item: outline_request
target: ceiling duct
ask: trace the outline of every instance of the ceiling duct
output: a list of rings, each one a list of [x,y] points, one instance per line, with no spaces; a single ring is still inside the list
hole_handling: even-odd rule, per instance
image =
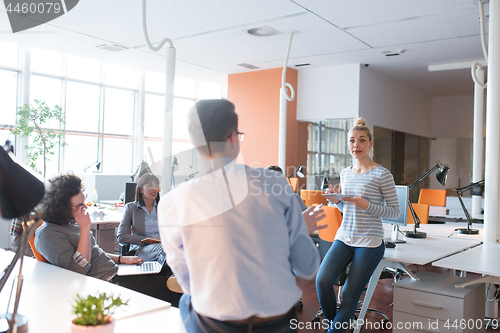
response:
[[[128,50],[128,47],[123,46],[115,44],[100,44],[102,45],[98,45],[95,47],[104,50],[115,52],[119,52],[121,51]]]
[[[242,63],[237,65],[240,66],[254,70],[255,69],[259,69],[259,67],[249,64],[245,63]]]

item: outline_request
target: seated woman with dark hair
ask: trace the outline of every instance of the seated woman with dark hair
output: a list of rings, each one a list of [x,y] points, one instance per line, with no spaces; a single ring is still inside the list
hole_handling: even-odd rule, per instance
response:
[[[91,234],[91,221],[89,215],[86,211],[85,197],[82,191],[81,178],[71,174],[66,174],[50,179],[41,206],[44,223],[38,228],[35,234],[35,248],[52,264],[82,274],[104,280],[169,302],[178,307],[179,294],[173,293],[166,288],[166,278],[157,274],[121,276],[117,275],[118,268],[117,264],[140,264],[144,260],[137,256],[122,256],[105,253],[96,243],[95,239]]]
[[[125,207],[125,212],[118,228],[117,240],[121,243],[127,243],[131,245],[129,254],[138,256],[145,261],[159,261],[162,265],[165,261],[165,254],[161,245],[158,227],[157,207],[159,200],[159,179],[155,176],[149,173],[140,177],[136,187],[135,201],[127,203]],[[165,275],[172,272],[165,263],[162,273]]]

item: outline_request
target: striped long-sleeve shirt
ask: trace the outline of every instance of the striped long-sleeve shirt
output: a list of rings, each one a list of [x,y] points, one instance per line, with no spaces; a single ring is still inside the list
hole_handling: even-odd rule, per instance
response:
[[[343,169],[340,177],[342,194],[353,196],[361,196],[368,200],[369,204],[368,208],[364,210],[357,208],[352,204],[341,201],[337,206],[343,213],[343,222],[336,235],[336,239],[340,240],[346,244],[351,246],[364,247],[376,247],[380,245],[384,236],[381,218],[387,218],[396,219],[400,214],[399,203],[392,174],[382,166],[379,165],[365,173],[359,174],[354,173],[350,167]]]

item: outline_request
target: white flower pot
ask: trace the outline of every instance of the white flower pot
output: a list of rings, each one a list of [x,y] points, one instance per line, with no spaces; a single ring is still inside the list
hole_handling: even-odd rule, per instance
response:
[[[114,331],[115,323],[115,319],[111,317],[111,319],[109,323],[103,325],[95,326],[87,326],[77,325],[72,322],[71,323],[71,332],[74,333],[113,333]]]

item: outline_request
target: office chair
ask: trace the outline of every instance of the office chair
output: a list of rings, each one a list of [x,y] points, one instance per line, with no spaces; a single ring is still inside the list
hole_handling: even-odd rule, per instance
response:
[[[28,242],[29,242],[29,245],[37,261],[48,263],[49,263],[44,256],[37,251],[34,243],[35,233],[33,233],[33,234]],[[41,219],[38,223],[37,228],[37,229],[40,227],[43,222]]]
[[[335,238],[336,233],[342,222],[342,216],[340,211],[335,207],[325,206],[321,208],[325,209],[325,217],[322,224],[328,224],[328,227],[324,229],[318,230],[319,239],[318,240],[318,247],[321,259],[325,256]],[[337,304],[340,305],[341,301],[341,289],[347,278],[349,270],[349,265],[344,272],[340,276],[334,285],[339,286],[339,289],[337,295]],[[386,314],[379,310],[368,308],[366,312],[370,312],[379,314],[384,317],[381,321],[383,327],[390,321],[388,316]],[[380,279],[387,278],[395,278],[391,271],[383,271],[381,275]],[[320,322],[320,317],[323,313],[322,309],[320,308],[312,320],[312,322]],[[362,304],[362,300],[358,304],[358,309],[356,312],[360,311]]]
[[[446,205],[446,190],[423,189],[422,189],[420,191],[418,202],[420,204],[426,204],[432,206],[440,206],[445,207]]]
[[[302,199],[308,208],[314,204],[319,204],[323,203],[326,207],[327,206],[327,202],[326,198],[321,195],[325,192],[321,190],[300,190],[300,195]]]
[[[429,205],[427,204],[416,203],[412,203],[413,208],[419,219],[421,224],[428,224],[429,216]],[[407,224],[413,224],[415,223],[413,218],[410,212],[408,210],[407,220]]]

